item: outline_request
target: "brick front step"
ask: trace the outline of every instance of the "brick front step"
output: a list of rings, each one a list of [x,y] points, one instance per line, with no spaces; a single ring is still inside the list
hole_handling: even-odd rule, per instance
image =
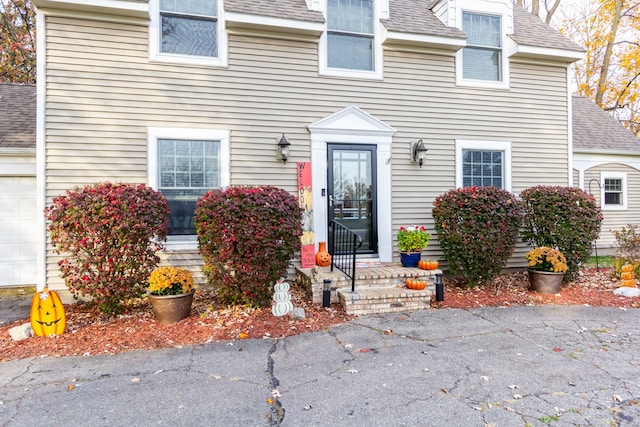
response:
[[[416,268],[406,268],[397,263],[389,263],[370,267],[358,267],[356,271],[355,294],[351,293],[351,280],[338,270],[331,272],[329,267],[319,269],[319,275],[313,275],[310,268],[296,268],[296,279],[304,288],[307,296],[313,303],[322,304],[323,280],[327,279],[331,280],[331,303],[341,303],[349,314],[366,314],[429,308],[430,304],[430,297],[435,294],[432,276],[442,270],[433,270],[429,271]],[[407,289],[403,284],[408,277],[426,279],[429,285],[424,291],[416,291]],[[384,298],[378,296],[385,294],[390,296]],[[341,300],[340,293],[344,295]]]
[[[346,313],[352,315],[359,315],[396,312],[429,308],[430,306],[430,297],[433,292],[429,285],[428,287],[421,291],[408,289],[404,287],[356,287],[355,292],[351,292],[351,288],[344,288],[336,290],[339,301],[345,309]]]

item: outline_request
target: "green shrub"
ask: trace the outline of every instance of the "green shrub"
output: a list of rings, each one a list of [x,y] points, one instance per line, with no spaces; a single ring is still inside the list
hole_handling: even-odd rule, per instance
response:
[[[231,187],[223,191],[218,190],[208,192],[198,200],[195,212],[195,224],[201,253],[205,263],[205,272],[210,283],[215,286],[222,302],[229,304],[248,304],[256,306],[270,306],[273,287],[276,281],[286,274],[291,259],[300,248],[300,237],[302,232],[301,219],[302,212],[298,205],[297,198],[284,190],[269,186],[257,187]]]
[[[575,278],[580,269],[580,265],[589,259],[592,246],[599,234],[602,221],[602,213],[593,196],[578,188],[555,186],[537,186],[525,190],[520,194],[524,204],[525,214],[522,237],[525,242],[534,246],[547,246],[556,248],[564,254],[567,260],[568,269],[565,275],[566,280]]]
[[[160,260],[155,253],[163,246],[157,241],[166,239],[169,210],[164,195],[142,184],[138,185],[121,183],[115,184],[106,182],[66,191],[65,195],[53,199],[52,205],[45,210],[45,216],[50,222],[48,229],[52,243],[57,253],[68,255],[58,263],[65,282],[76,299],[82,296],[89,296],[99,309],[108,314],[119,313],[123,309],[121,303],[124,299],[140,296],[145,292],[148,276]]]
[[[469,187],[450,191],[437,197],[432,211],[439,242],[449,266],[450,272],[461,274],[469,287],[477,286],[498,275],[506,264],[514,249],[523,215],[521,205],[514,195],[507,191],[491,187]]]

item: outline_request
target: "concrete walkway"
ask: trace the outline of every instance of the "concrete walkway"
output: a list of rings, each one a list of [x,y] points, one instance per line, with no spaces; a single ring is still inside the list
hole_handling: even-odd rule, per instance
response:
[[[425,310],[399,314],[365,316],[326,331],[310,333],[279,340],[243,340],[156,351],[135,351],[113,356],[26,359],[0,364],[0,426],[148,426],[155,425],[178,426],[519,426],[640,426],[640,311],[576,306],[529,307]]]

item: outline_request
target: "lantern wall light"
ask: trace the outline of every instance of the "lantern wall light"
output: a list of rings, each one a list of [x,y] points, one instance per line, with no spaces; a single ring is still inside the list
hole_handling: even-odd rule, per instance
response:
[[[426,159],[426,154],[428,150],[424,144],[422,139],[417,142],[412,144],[412,163],[418,163],[421,169],[423,164]]]
[[[289,154],[290,142],[283,132],[282,135],[279,139],[277,143],[277,159],[284,163],[288,160]]]

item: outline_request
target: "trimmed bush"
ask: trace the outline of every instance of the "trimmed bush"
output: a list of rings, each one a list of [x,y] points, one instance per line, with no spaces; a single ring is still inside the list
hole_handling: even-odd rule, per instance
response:
[[[514,195],[507,191],[491,187],[469,187],[450,191],[436,198],[432,212],[440,246],[449,265],[449,271],[463,276],[468,287],[473,287],[483,283],[497,276],[505,266],[514,249],[523,216],[521,205]]]
[[[267,306],[271,304],[271,298],[275,282],[286,274],[291,258],[301,249],[300,237],[302,233],[301,214],[297,198],[284,190],[269,186],[256,187],[231,187],[223,191],[218,190],[208,192],[197,201],[195,213],[195,224],[201,253],[205,263],[204,269],[210,283],[215,286],[221,301],[227,304],[247,304],[255,306]]]
[[[163,247],[158,241],[166,239],[169,211],[166,200],[162,194],[142,184],[138,185],[121,183],[115,184],[106,182],[68,190],[65,195],[54,198],[52,205],[45,210],[45,216],[50,222],[48,229],[51,241],[56,251],[67,255],[58,264],[66,284],[76,299],[89,296],[101,312],[112,314],[123,312],[121,302],[126,299],[143,295],[149,275],[159,261],[156,251]]]
[[[567,259],[568,269],[564,277],[569,280],[575,278],[580,269],[580,265],[589,259],[592,246],[599,234],[603,217],[600,208],[597,204],[594,197],[578,188],[555,186],[537,186],[524,190],[521,194],[525,212],[522,234],[523,241],[534,246],[547,246],[555,248],[561,251]]]

